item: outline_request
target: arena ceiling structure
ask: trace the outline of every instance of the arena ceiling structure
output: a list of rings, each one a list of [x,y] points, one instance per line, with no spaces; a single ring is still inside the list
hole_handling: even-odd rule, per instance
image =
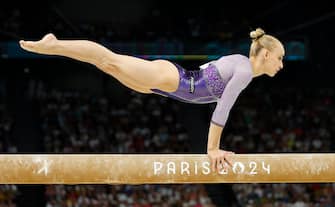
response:
[[[142,1],[134,0],[112,1],[104,0],[97,2],[85,0],[73,0],[69,1],[63,0],[47,1],[21,2],[14,0],[6,4],[3,9],[16,7],[20,8],[21,16],[21,21],[28,27],[39,30],[44,24],[44,27],[51,27],[53,22],[47,21],[51,18],[56,18],[62,20],[66,26],[66,29],[79,33],[81,32],[77,25],[83,23],[91,24],[110,25],[114,28],[119,30],[134,31],[134,27],[140,31],[159,31],[170,30],[177,33],[179,28],[183,28],[193,24],[201,27],[204,34],[206,31],[220,33],[223,39],[239,38],[243,37],[251,30],[257,27],[261,27],[273,34],[285,36],[296,35],[305,35],[310,32],[322,30],[329,32],[334,29],[330,25],[334,23],[335,15],[335,8],[329,6],[329,1],[322,1],[318,3],[312,2],[282,0],[284,1],[247,1],[243,2],[235,1],[199,1],[185,2],[173,0],[169,1],[164,1],[144,0]]]

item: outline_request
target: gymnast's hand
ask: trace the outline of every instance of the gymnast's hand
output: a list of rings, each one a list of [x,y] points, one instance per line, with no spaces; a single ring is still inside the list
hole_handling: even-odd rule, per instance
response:
[[[219,171],[217,172],[221,171],[223,169],[227,170],[228,166],[232,167],[232,163],[230,159],[230,156],[234,154],[234,152],[221,150],[219,149],[215,149],[211,150],[208,150],[208,156],[211,162],[212,172]]]
[[[24,49],[31,52],[42,54],[53,55],[56,47],[57,38],[52,34],[51,33],[46,35],[40,40],[38,41],[28,41],[20,40],[20,46]]]

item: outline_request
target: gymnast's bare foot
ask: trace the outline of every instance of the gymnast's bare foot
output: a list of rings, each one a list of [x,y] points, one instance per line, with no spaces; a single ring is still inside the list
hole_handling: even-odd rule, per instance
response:
[[[57,40],[56,36],[50,33],[46,35],[40,40],[38,41],[28,41],[20,40],[20,46],[24,49],[31,52],[42,54],[53,55],[55,51]]]

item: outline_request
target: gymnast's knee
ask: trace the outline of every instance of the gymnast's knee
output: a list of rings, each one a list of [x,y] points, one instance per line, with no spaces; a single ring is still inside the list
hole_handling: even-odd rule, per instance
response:
[[[105,72],[109,73],[116,74],[120,72],[121,64],[117,57],[117,54],[113,53],[107,55],[106,56],[101,58],[101,60],[95,65],[99,68]]]

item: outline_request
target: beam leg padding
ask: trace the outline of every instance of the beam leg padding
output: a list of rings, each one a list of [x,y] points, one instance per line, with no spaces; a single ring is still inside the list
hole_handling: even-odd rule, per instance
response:
[[[131,155],[127,154],[80,154],[75,155],[71,154],[57,154],[59,155],[40,154],[0,155],[0,184],[132,184],[187,183],[294,183],[331,182],[335,182],[335,154],[291,154],[239,154],[232,156],[233,166],[226,171],[212,172],[210,164],[207,155],[201,154],[182,154],[178,155],[174,154],[135,154]]]

